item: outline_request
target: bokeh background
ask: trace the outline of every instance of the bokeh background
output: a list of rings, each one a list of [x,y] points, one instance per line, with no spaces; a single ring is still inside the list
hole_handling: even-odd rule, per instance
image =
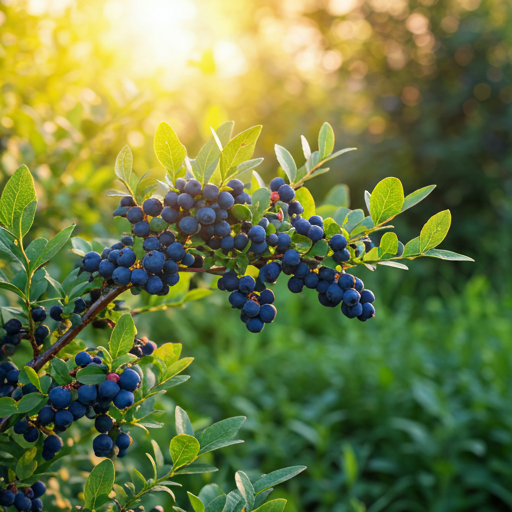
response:
[[[131,146],[139,175],[151,168],[157,178],[164,174],[152,151],[152,137],[159,121],[171,123],[193,157],[210,134],[209,127],[234,118],[237,132],[259,123],[265,125],[254,157],[266,157],[260,173],[268,180],[278,171],[273,144],[285,145],[299,161],[301,133],[313,142],[323,121],[330,121],[337,135],[336,149],[355,145],[359,150],[334,161],[331,172],[310,183],[319,204],[332,185],[345,182],[351,189],[351,207],[363,207],[363,192],[388,175],[401,178],[407,192],[436,182],[435,193],[396,223],[400,240],[410,240],[432,213],[451,208],[454,223],[443,247],[475,257],[475,264],[416,260],[407,273],[389,268],[359,274],[377,296],[377,319],[362,325],[319,306],[314,295],[291,296],[283,283],[277,286],[278,320],[260,335],[249,335],[220,293],[181,309],[139,317],[138,330],[158,342],[182,342],[185,355],[195,357],[190,381],[160,400],[171,423],[175,403],[186,409],[197,427],[235,414],[249,416],[241,434],[247,443],[223,450],[211,460],[221,471],[208,477],[187,477],[183,485],[193,493],[210,480],[232,489],[234,470],[242,469],[253,475],[296,464],[306,464],[308,470],[275,492],[289,500],[289,512],[512,511],[512,303],[510,261],[512,246],[512,4],[505,0],[87,0],[0,0],[0,177],[2,185],[22,162],[28,165],[35,177],[40,203],[33,236],[49,236],[73,221],[79,223],[75,233],[85,238],[116,236],[127,227],[110,216],[117,202],[103,195],[113,185],[115,156],[126,143]],[[80,492],[73,471],[90,471],[90,454],[84,453],[61,468],[51,482],[55,497],[48,510],[69,509],[68,497]],[[142,432],[137,435],[137,454],[117,469],[147,469],[143,454],[150,441]],[[76,258],[68,251],[48,270],[56,277],[72,268]],[[89,331],[86,340],[100,344],[107,334]],[[171,434],[166,428],[154,435],[164,445]],[[171,510],[172,501],[161,496],[154,500]],[[181,507],[187,508],[183,493],[177,492]]]

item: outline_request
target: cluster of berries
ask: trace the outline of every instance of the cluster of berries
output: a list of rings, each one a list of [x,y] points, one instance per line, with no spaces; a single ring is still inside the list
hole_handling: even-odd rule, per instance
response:
[[[2,358],[6,357],[11,356],[15,353],[17,347],[20,344],[21,340],[26,332],[22,327],[22,323],[17,319],[10,319],[5,323],[3,327],[6,333],[0,340],[1,353]]]
[[[80,384],[76,381],[66,386],[59,386],[54,383],[50,386],[49,397],[49,403],[40,410],[36,419],[25,417],[19,420],[13,427],[14,432],[23,436],[26,441],[31,443],[38,440],[40,427],[45,427],[44,432],[48,435],[48,426],[53,425],[53,431],[44,439],[42,457],[47,461],[52,459],[61,449],[63,445],[62,441],[57,434],[65,431],[75,421],[85,416],[89,419],[95,419],[95,427],[100,434],[93,440],[93,448],[96,455],[100,457],[108,456],[114,453],[114,443],[118,450],[118,457],[123,457],[131,442],[130,435],[120,431],[114,419],[107,414],[112,404],[119,410],[123,410],[134,404],[134,391],[140,386],[141,377],[133,368],[126,368],[120,373],[109,373],[101,384],[97,385]],[[95,365],[106,370],[101,358],[97,356],[92,357],[88,352],[82,351],[75,356],[75,363],[77,367],[73,372],[90,365]],[[146,341],[142,343],[136,339],[136,348],[140,350],[144,347],[143,355],[150,355],[155,349],[154,343]]]
[[[5,507],[14,506],[19,512],[42,512],[43,508],[43,503],[40,498],[46,493],[46,485],[41,481],[37,481],[29,487],[21,488],[16,488],[16,486],[12,485],[0,492],[0,506]]]
[[[19,371],[16,365],[10,361],[0,363],[0,397],[10,396],[15,389],[18,383],[19,375]]]
[[[245,324],[249,331],[255,333],[261,332],[266,323],[272,323],[276,316],[277,310],[273,305],[275,298],[274,293],[263,284],[261,280],[256,280],[250,276],[238,277],[235,272],[230,271],[224,274],[218,282],[217,285],[220,290],[230,292],[229,301],[233,308],[241,310],[241,319]]]

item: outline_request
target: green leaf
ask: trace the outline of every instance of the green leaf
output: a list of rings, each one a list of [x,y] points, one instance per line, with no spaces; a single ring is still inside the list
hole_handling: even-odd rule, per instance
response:
[[[320,157],[321,160],[329,156],[332,152],[334,148],[334,144],[335,140],[334,131],[329,123],[325,122],[322,126],[319,133],[318,141]]]
[[[72,247],[73,247],[72,251],[76,254],[82,257],[85,256],[86,253],[91,251],[92,247],[91,243],[79,237],[74,237],[71,239]]]
[[[241,174],[249,171],[254,169],[260,165],[263,162],[264,158],[255,158],[257,159],[253,159],[242,162],[237,166],[237,174]]]
[[[111,491],[115,480],[115,471],[113,462],[109,459],[105,459],[93,469],[88,478],[85,484],[84,493],[85,503],[85,507],[91,510],[95,510],[96,503],[100,497],[108,495]]]
[[[227,498],[226,495],[221,495],[216,498],[209,503],[205,508],[205,512],[223,512],[225,507]]]
[[[240,204],[236,204],[231,207],[230,212],[238,219],[243,221],[247,221],[252,219],[252,213],[250,209],[245,205]]]
[[[69,373],[68,368],[66,364],[63,360],[58,358],[55,358],[50,361],[50,372],[52,376],[57,382],[61,386],[71,383],[73,380]]]
[[[132,348],[135,336],[137,332],[135,326],[133,319],[130,313],[124,313],[119,319],[112,332],[109,343],[109,351],[113,359],[128,353]]]
[[[241,426],[246,419],[244,416],[239,416],[223,420],[214,424],[202,431],[198,438],[201,446],[200,454],[203,454],[213,450],[219,442],[232,441],[238,432]]]
[[[312,195],[308,189],[304,186],[297,190],[296,195],[296,199],[300,202],[304,209],[302,216],[307,219],[313,215],[315,215],[315,202]]]
[[[137,358],[138,357],[133,354],[128,353],[121,356],[116,357],[112,362],[111,365],[112,371],[114,371],[118,368],[124,364],[128,363],[137,359]]]
[[[294,183],[297,175],[297,167],[293,157],[288,150],[281,146],[276,144],[275,147],[275,151],[277,159],[281,167],[287,176],[290,183]]]
[[[430,185],[417,190],[406,196],[401,210],[402,212],[414,206],[420,202],[424,199],[435,189],[436,185]]]
[[[43,265],[48,261],[54,257],[63,247],[69,239],[75,227],[74,224],[59,232],[56,236],[51,239],[46,246],[34,263],[31,265],[33,270]]]
[[[270,473],[264,476],[259,479],[253,484],[256,495],[265,490],[275,486],[288,480],[294,477],[306,469],[306,466],[291,466],[293,467],[284,468]]]
[[[40,237],[33,240],[25,250],[27,257],[32,263],[43,251],[48,242],[45,238]]]
[[[28,377],[30,381],[38,390],[42,392],[41,385],[39,377],[33,368],[29,366],[26,366],[23,368]]]
[[[201,490],[199,494],[199,499],[206,505],[207,505],[216,498],[225,494],[218,485],[214,484],[205,485]]]
[[[208,141],[200,150],[195,160],[197,171],[196,179],[197,179],[202,183],[207,183],[214,172],[218,164],[221,151],[213,137],[208,140]]]
[[[332,218],[329,217],[324,219],[324,230],[326,238],[329,239],[336,234],[340,234],[341,233],[341,229],[337,222]]]
[[[287,501],[288,500],[282,499],[277,499],[265,503],[260,507],[253,511],[256,512],[281,512],[285,509]]]
[[[218,468],[205,463],[194,462],[189,465],[178,470],[173,474],[177,475],[194,474],[206,473],[210,473],[218,471]]]
[[[12,284],[7,282],[1,281],[0,282],[0,289],[4,289],[12,292],[16,294],[20,297],[25,300],[25,295],[19,288]]]
[[[136,186],[135,193],[135,201],[139,204],[143,204],[144,200],[151,196],[155,191],[159,182],[154,178],[142,177]]]
[[[396,234],[392,232],[387,232],[382,236],[379,247],[378,253],[380,258],[387,254],[393,256],[397,253],[399,245],[398,239]]]
[[[21,481],[29,477],[33,474],[37,467],[37,461],[35,460],[37,453],[37,448],[33,447],[25,452],[22,456],[17,463],[15,472],[17,476]]]
[[[147,484],[146,485],[146,480],[144,477],[136,468],[132,468],[131,472],[132,474],[132,480],[135,485],[135,488],[137,492],[139,492],[145,489]]]
[[[249,512],[253,509],[254,505],[255,497],[255,491],[251,482],[249,478],[245,473],[241,471],[237,471],[235,475],[235,481],[238,489],[242,495],[245,501],[246,505],[245,509]]]
[[[5,418],[14,414],[18,412],[17,408],[17,404],[15,400],[10,397],[2,397],[0,400],[0,417]]]
[[[15,172],[7,182],[0,198],[0,222],[20,240],[29,230],[32,225],[37,205],[37,199],[32,176],[28,168],[22,164]]]
[[[234,121],[227,121],[217,128],[216,134],[222,146],[225,147],[231,139],[234,126]]]
[[[440,212],[429,219],[420,232],[420,252],[424,253],[430,249],[434,248],[442,242],[446,236],[449,230],[451,222],[451,214],[449,210],[445,210]]]
[[[36,301],[47,289],[49,284],[46,278],[46,270],[42,268],[35,272],[32,279],[30,291],[30,298],[31,302]]]
[[[269,188],[260,188],[255,191],[252,195],[252,199],[253,207],[256,208],[257,212],[261,215],[266,212],[270,205],[271,201],[271,194]]]
[[[221,152],[220,163],[220,174],[223,183],[230,175],[230,172],[233,167],[237,167],[241,163],[251,158],[254,151],[255,145],[261,131],[261,125],[247,129],[229,141]]]
[[[170,445],[170,453],[173,463],[173,471],[174,471],[181,467],[189,464],[197,458],[200,448],[200,443],[196,438],[190,435],[183,434],[179,434],[172,439]]]
[[[187,154],[187,151],[183,144],[181,143],[173,129],[167,124],[167,123],[163,122],[158,125],[155,135],[154,144],[154,149],[158,160],[167,170],[172,177],[174,183],[176,172],[179,170],[183,163]]]
[[[106,380],[106,370],[98,366],[93,365],[89,365],[77,371],[76,378],[81,384],[95,385],[100,384]]]
[[[294,248],[300,252],[303,253],[307,252],[311,247],[312,245],[312,241],[308,237],[295,233],[292,237],[292,243]]]
[[[408,270],[408,268],[406,265],[396,261],[381,261],[383,262],[378,262],[379,265],[387,266],[397,268],[403,270]]]
[[[46,403],[49,399],[47,397],[39,393],[30,393],[26,395],[18,402],[17,407],[19,413],[26,413],[39,406],[44,402]]]
[[[431,249],[424,253],[424,256],[427,256],[445,260],[454,261],[467,261],[474,262],[474,259],[467,256],[450,251],[438,249]]]
[[[181,407],[177,406],[175,410],[175,417],[176,431],[180,434],[185,434],[190,436],[194,436],[194,430],[187,414]]]
[[[364,198],[366,206],[368,213],[370,213],[371,198],[371,194],[367,191],[365,190],[364,194]]]
[[[318,240],[313,246],[307,254],[306,256],[311,257],[318,256],[323,257],[327,256],[327,255],[329,251],[329,246],[327,241],[325,240]]]
[[[416,256],[420,254],[420,237],[418,236],[407,243],[404,248],[403,257],[405,257]]]
[[[306,160],[311,156],[311,149],[309,144],[306,138],[302,135],[301,136],[301,143],[303,151],[304,156]]]
[[[349,234],[355,228],[364,218],[364,213],[362,209],[351,210],[346,217],[346,221],[343,226]],[[339,221],[335,216],[335,219],[339,222]]]
[[[325,198],[323,202],[324,205],[333,205],[337,207],[344,207],[348,208],[350,205],[350,200],[349,189],[347,185],[343,184],[337,184],[329,191]]]
[[[376,226],[388,220],[401,212],[404,201],[404,194],[402,185],[399,179],[390,177],[383,180],[378,183],[371,194],[370,209],[371,216]]]
[[[205,507],[204,506],[203,502],[196,496],[189,492],[187,492],[190,502],[193,508],[194,512],[204,512]]]
[[[131,194],[134,194],[130,187],[133,167],[133,158],[132,153],[130,147],[126,145],[119,153],[116,159],[115,166],[115,171],[116,175],[125,185]]]
[[[349,148],[345,148],[334,153],[333,153],[322,161],[325,163],[332,160],[337,157],[349,152],[357,150],[357,148],[353,147]]]

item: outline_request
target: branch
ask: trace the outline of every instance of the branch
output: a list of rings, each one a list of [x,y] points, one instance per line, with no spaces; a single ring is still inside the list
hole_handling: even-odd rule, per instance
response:
[[[113,288],[106,294],[102,296],[94,303],[91,306],[82,318],[82,322],[78,325],[70,329],[63,334],[50,348],[29,364],[37,372],[50,360],[55,357],[58,353],[74,339],[75,339],[82,330],[94,320],[96,316],[112,302],[115,298],[128,289],[126,286],[118,286]]]

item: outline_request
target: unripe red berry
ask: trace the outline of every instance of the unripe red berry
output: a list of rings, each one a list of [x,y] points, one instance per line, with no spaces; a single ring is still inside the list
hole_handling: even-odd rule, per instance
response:
[[[274,202],[278,201],[280,199],[279,194],[277,191],[275,191],[271,193],[271,201]]]
[[[120,377],[121,376],[116,373],[111,373],[107,375],[107,380],[117,383],[119,381]]]

